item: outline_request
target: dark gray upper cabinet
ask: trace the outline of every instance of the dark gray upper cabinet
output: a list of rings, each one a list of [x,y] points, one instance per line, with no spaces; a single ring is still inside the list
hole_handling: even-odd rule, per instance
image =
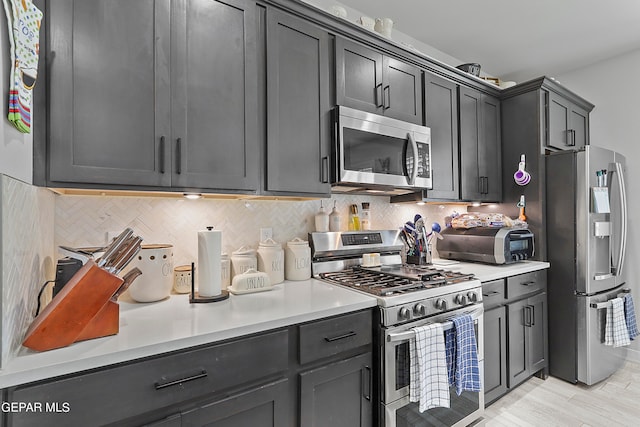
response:
[[[545,92],[548,116],[548,136],[546,141],[546,145],[552,148],[561,149],[578,150],[589,143],[588,138],[588,111],[578,106],[567,99],[554,92]]]
[[[460,196],[459,187],[459,154],[458,131],[458,105],[457,84],[425,71],[424,76],[426,124],[431,130],[431,145],[433,181],[433,188],[427,191],[428,199],[458,200]]]
[[[461,199],[471,201],[500,201],[502,194],[500,103],[498,99],[474,89],[461,86],[459,92],[459,112],[461,183]]]
[[[47,4],[49,35],[49,98],[48,111],[50,119],[49,138],[49,172],[51,181],[162,186],[170,185],[171,175],[168,163],[170,159],[170,114],[171,108],[169,79],[170,37],[170,0],[147,0],[132,2],[125,0],[97,0],[87,1],[61,0]]]
[[[337,36],[336,41],[336,100],[337,104],[346,106],[418,124],[423,124],[422,93],[422,69],[382,54],[361,45]]]
[[[255,2],[244,0],[173,0],[174,11],[172,25],[173,40],[171,62],[172,112],[172,133],[173,171],[172,186],[218,189],[256,190],[258,182],[257,109],[256,9]]]
[[[49,58],[54,58],[48,70],[50,78],[49,181],[91,184],[216,189],[257,190],[258,166],[256,87],[256,36],[255,3],[245,0],[145,0],[132,3],[124,0],[98,0],[84,1],[64,0],[48,4],[50,44]]]
[[[300,19],[270,7],[267,11],[266,83],[267,111],[266,173],[265,191],[270,192],[329,196],[331,188],[329,181],[330,123],[329,84],[330,65],[329,60],[329,33]]]

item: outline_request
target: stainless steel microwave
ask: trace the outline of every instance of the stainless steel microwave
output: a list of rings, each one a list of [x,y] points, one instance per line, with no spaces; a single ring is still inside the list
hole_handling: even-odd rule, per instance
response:
[[[335,140],[332,173],[332,181],[334,188],[338,186],[387,190],[405,189],[399,193],[432,188],[431,145],[430,128],[342,106],[337,106],[334,112]]]

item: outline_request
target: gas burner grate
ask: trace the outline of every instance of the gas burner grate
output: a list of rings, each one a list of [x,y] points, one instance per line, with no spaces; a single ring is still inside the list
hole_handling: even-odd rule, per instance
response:
[[[422,290],[445,285],[446,281],[442,278],[428,280],[424,281],[403,277],[381,272],[374,272],[359,268],[355,268],[341,271],[320,274],[321,278],[330,282],[357,289],[372,294],[379,296],[389,296]]]

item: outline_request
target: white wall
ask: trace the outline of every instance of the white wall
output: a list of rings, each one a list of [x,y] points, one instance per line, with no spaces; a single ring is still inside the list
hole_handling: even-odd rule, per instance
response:
[[[32,182],[33,161],[32,160],[33,153],[32,134],[24,134],[17,131],[13,125],[7,118],[8,112],[8,97],[11,66],[9,37],[8,34],[8,24],[4,12],[4,8],[0,8],[1,12],[0,15],[0,67],[1,71],[0,88],[0,103],[1,107],[0,128],[0,174],[4,174],[28,183]],[[34,119],[32,116],[32,124]]]
[[[625,155],[628,163],[627,172],[627,192],[629,212],[629,227],[626,263],[626,272],[628,283],[635,297],[636,308],[640,307],[640,280],[635,279],[640,277],[640,226],[637,215],[640,210],[640,170],[636,162],[640,157],[640,104],[636,99],[640,93],[640,80],[635,78],[634,71],[640,69],[640,49],[636,51],[571,72],[557,76],[557,81],[596,105],[590,117],[590,144],[615,150]],[[629,358],[640,362],[640,340],[637,339],[632,345]]]

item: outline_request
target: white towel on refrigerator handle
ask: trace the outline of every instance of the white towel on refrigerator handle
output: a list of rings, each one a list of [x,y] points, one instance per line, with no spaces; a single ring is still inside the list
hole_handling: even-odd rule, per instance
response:
[[[616,347],[624,346],[630,344],[629,334],[626,323],[624,308],[624,303],[622,298],[614,298],[609,301],[609,304],[606,309],[605,336],[605,345]]]
[[[442,324],[436,323],[412,328],[416,336],[409,341],[410,358],[410,402],[419,402],[419,412],[436,407],[450,407],[450,393],[448,379],[443,330]]]

